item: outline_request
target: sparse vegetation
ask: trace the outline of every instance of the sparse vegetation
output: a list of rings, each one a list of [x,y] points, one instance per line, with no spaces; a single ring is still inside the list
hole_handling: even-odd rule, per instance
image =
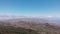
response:
[[[31,29],[26,29],[19,27],[18,28],[11,26],[5,26],[1,25],[3,26],[0,25],[0,34],[38,34],[37,31],[35,31]]]
[[[11,23],[12,22],[8,23],[0,23],[0,34],[60,34],[60,27],[54,26],[55,25],[51,25],[48,23],[43,23],[45,24],[39,23],[33,23],[35,22],[30,23],[28,22],[21,21],[17,22],[13,22]]]

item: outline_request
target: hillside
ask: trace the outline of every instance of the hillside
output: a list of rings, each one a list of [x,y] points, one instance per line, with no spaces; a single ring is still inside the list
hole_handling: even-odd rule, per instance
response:
[[[20,27],[17,28],[13,26],[8,26],[0,25],[0,34],[38,34],[37,31],[35,31],[31,29],[27,29]]]
[[[43,23],[34,23],[33,21],[31,24],[30,22],[20,21],[19,22],[12,22],[11,24],[9,21],[8,23],[4,23],[4,22],[2,22],[0,23],[0,34],[1,32],[3,33],[5,33],[6,31],[14,33],[14,32],[18,32],[19,33],[19,32],[21,33],[22,32],[23,34],[26,34],[23,32],[22,31],[25,31],[25,32],[28,31],[27,33],[29,33],[29,34],[31,33],[32,34],[32,33],[28,31],[28,29],[31,29],[32,31],[34,30],[37,31],[38,33],[40,33],[40,34],[60,34],[60,27],[54,25],[52,25],[48,23],[45,23],[43,24]],[[37,32],[34,32],[34,34]],[[21,31],[21,30],[23,30]],[[27,30],[25,31],[25,30]],[[7,29],[6,29],[7,28]],[[3,32],[2,31],[3,31]],[[12,31],[13,31],[13,32]],[[15,34],[16,34],[16,33]]]
[[[19,19],[8,19],[10,20],[6,20],[0,21],[0,33],[3,33],[3,34],[6,33],[7,30],[7,34],[13,34],[11,33],[17,34],[21,34],[19,33],[25,34],[60,34],[60,26],[57,25],[53,23],[49,23],[47,20],[47,22],[44,20],[38,20],[43,22],[38,22],[36,18],[35,20],[33,19],[30,20],[30,19],[25,20],[27,19],[21,19],[23,20]],[[31,33],[30,31],[31,29]],[[17,31],[18,33],[16,33]],[[2,32],[2,31],[3,31],[4,32]]]

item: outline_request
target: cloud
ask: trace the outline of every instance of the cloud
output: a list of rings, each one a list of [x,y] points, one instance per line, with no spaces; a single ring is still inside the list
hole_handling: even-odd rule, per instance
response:
[[[53,18],[55,16],[45,16],[48,18]]]
[[[38,16],[40,17],[36,17],[39,18],[53,18],[55,16]]]

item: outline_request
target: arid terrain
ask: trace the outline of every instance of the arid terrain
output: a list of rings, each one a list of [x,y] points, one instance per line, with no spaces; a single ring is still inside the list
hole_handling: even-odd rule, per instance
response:
[[[40,19],[30,18],[21,18],[17,19],[4,19],[0,20],[0,34],[60,34],[60,26],[55,24],[56,23],[50,23],[46,20],[41,19],[39,20]]]

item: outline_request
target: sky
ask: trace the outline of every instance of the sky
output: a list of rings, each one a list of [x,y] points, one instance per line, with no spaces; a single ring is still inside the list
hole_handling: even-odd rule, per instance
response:
[[[0,0],[0,15],[7,15],[11,16],[9,15],[22,16],[46,16],[50,17],[55,16],[60,16],[60,0]]]

